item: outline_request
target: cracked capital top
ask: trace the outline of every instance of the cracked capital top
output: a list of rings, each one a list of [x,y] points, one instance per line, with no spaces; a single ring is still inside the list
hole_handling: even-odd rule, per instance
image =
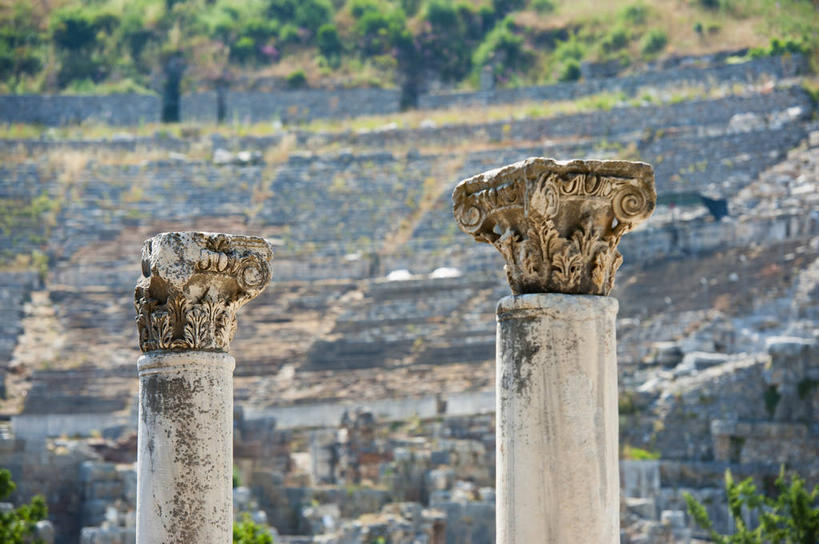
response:
[[[471,177],[460,182],[452,194],[454,214],[460,228],[478,241],[493,244],[505,257],[507,278],[514,294],[537,293],[553,293],[607,295],[612,289],[616,272],[623,260],[616,248],[622,235],[650,216],[656,205],[653,168],[643,162],[583,160],[561,161],[543,158],[530,158],[523,161]]]
[[[142,277],[137,283],[135,291],[135,304],[140,347],[144,352],[160,350],[198,350],[227,352],[236,329],[236,313],[239,308],[259,294],[268,284],[271,278],[272,245],[260,237],[198,232],[171,232],[157,235],[145,241],[142,251]]]

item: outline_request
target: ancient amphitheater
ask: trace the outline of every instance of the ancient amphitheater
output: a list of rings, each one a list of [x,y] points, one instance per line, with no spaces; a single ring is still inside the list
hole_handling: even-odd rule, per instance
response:
[[[638,159],[654,164],[660,205],[651,220],[620,244],[625,262],[617,283],[623,500],[623,542],[687,542],[698,531],[684,518],[683,490],[706,500],[720,528],[730,523],[721,499],[724,468],[771,483],[783,462],[815,484],[819,475],[819,196],[819,129],[816,103],[800,85],[800,58],[717,68],[655,71],[638,78],[560,85],[551,90],[428,98],[429,119],[410,127],[384,123],[368,130],[278,124],[263,136],[186,124],[180,135],[116,132],[98,140],[50,136],[0,141],[0,204],[2,212],[0,291],[0,374],[3,384],[0,466],[12,468],[21,496],[46,495],[59,542],[112,543],[133,541],[137,341],[132,298],[142,240],[160,231],[197,230],[259,234],[275,244],[273,283],[244,311],[233,349],[235,358],[237,506],[277,528],[279,542],[492,542],[494,537],[494,381],[495,303],[508,292],[501,255],[458,232],[451,211],[451,190],[461,178],[531,156]],[[551,93],[591,97],[575,112],[527,115],[524,106],[506,119],[483,121],[473,115],[483,104],[531,104]],[[594,103],[595,92],[618,90],[615,107]],[[637,448],[657,459],[626,459]],[[442,107],[452,107],[446,122],[433,120]]]

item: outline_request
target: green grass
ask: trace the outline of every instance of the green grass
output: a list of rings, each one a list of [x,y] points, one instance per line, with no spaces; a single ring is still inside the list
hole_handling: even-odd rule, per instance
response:
[[[626,444],[623,448],[621,458],[631,460],[656,460],[662,457],[660,453],[636,447]]]

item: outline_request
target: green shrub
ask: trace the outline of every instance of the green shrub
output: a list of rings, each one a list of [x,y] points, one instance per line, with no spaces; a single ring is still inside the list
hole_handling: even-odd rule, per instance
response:
[[[459,17],[458,12],[453,3],[442,0],[431,0],[428,4],[425,19],[434,27],[443,29],[448,28],[450,29],[459,24]]]
[[[296,70],[289,74],[286,79],[287,86],[292,89],[302,88],[307,85],[307,80],[305,72],[302,70]]]
[[[284,24],[292,24],[300,28],[306,29],[314,33],[324,24],[330,22],[333,14],[332,5],[326,0],[269,0],[266,12],[269,17],[275,19]]]
[[[247,62],[256,56],[256,44],[254,40],[247,36],[245,36],[238,39],[235,43],[231,45],[230,52],[230,57],[234,60],[243,63]]]
[[[150,30],[145,28],[145,24],[141,13],[130,12],[123,15],[119,29],[120,34],[124,43],[133,58],[138,58],[151,39],[154,38],[154,33]]]
[[[699,0],[699,4],[704,8],[714,10],[719,8],[720,6],[720,0]]]
[[[269,0],[266,11],[267,15],[271,18],[278,20],[283,23],[290,23],[294,22],[296,9],[298,5],[298,0]]]
[[[86,9],[78,7],[69,7],[54,12],[51,17],[50,28],[55,45],[59,48],[70,50],[78,50],[96,43],[97,34],[99,30],[97,26],[93,15]]]
[[[279,42],[283,45],[294,44],[300,42],[302,38],[299,28],[292,24],[288,23],[282,26],[279,33]]]
[[[790,54],[801,53],[806,53],[809,49],[799,41],[791,39],[784,40],[784,41],[777,38],[773,38],[770,43],[769,54],[772,55],[780,55],[790,53]]]
[[[530,67],[534,59],[533,53],[526,48],[523,37],[514,33],[512,20],[508,18],[498,23],[476,50],[473,56],[473,64],[477,67],[482,67],[489,64],[495,65],[497,71],[508,72],[524,71]]]
[[[492,7],[488,5],[483,5],[478,8],[477,15],[479,22],[480,20],[481,28],[482,32],[485,33],[491,30],[497,19],[497,15]]]
[[[539,13],[552,13],[555,9],[555,5],[553,0],[532,0],[531,5],[532,8]]]
[[[408,35],[405,42],[410,51],[414,50],[416,58],[416,71],[436,71],[444,81],[459,81],[472,71],[473,65],[474,53],[487,31],[494,23],[494,9],[485,7],[479,10],[463,0],[456,3],[441,0],[429,0],[421,17],[425,24],[415,37]]]
[[[18,79],[20,75],[27,74],[35,74],[41,69],[42,63],[40,59],[32,50],[24,48],[10,48],[8,44],[0,39],[0,79],[4,80],[13,76]]]
[[[81,82],[90,86],[87,92],[93,92],[93,87],[94,83],[105,78],[107,74],[104,67],[94,56],[78,53],[65,55],[61,59],[60,66],[57,76],[57,81],[58,85],[62,90],[72,85],[76,91],[82,92],[77,87]],[[72,82],[77,82],[74,86]]]
[[[18,79],[23,75],[33,75],[40,71],[43,65],[40,55],[40,46],[44,39],[34,20],[33,7],[26,2],[16,2],[5,12],[0,14],[0,80]]]
[[[415,15],[419,10],[421,6],[422,2],[421,0],[400,0],[400,4],[401,8],[407,16],[411,17]]]
[[[576,34],[572,34],[567,41],[559,41],[555,47],[554,56],[557,61],[564,64],[570,60],[580,61],[586,56],[586,46],[577,38]]]
[[[238,32],[241,36],[250,37],[258,44],[266,43],[272,38],[277,37],[279,32],[279,23],[275,20],[267,20],[252,18],[241,22],[237,27]]]
[[[622,49],[628,45],[630,38],[628,30],[621,26],[617,26],[610,31],[603,39],[600,45],[604,53],[611,53]]]
[[[267,526],[255,524],[247,513],[244,513],[239,521],[234,523],[233,530],[233,544],[273,544],[273,538]]]
[[[299,4],[296,10],[295,17],[295,21],[298,26],[309,30],[314,33],[323,25],[331,21],[333,13],[333,9],[330,3],[326,0],[299,0]]]
[[[360,19],[366,12],[377,12],[381,11],[380,4],[375,0],[352,0],[349,4],[350,14],[356,19]]]
[[[317,35],[317,44],[322,55],[328,59],[338,59],[342,52],[342,43],[337,28],[331,24],[326,24],[319,28]]]
[[[660,29],[652,29],[645,35],[641,41],[641,51],[646,56],[652,56],[660,52],[667,44],[668,39],[666,33]]]
[[[42,496],[36,495],[29,504],[24,504],[15,509],[0,512],[0,542],[7,544],[18,544],[31,543],[36,533],[36,523],[47,518],[47,506]],[[0,502],[6,499],[15,491],[16,486],[11,477],[11,473],[6,469],[0,469]]]
[[[525,0],[492,0],[492,5],[495,12],[499,17],[505,16],[507,14],[525,7]]]
[[[736,530],[731,535],[722,535],[713,529],[713,524],[704,506],[688,493],[684,493],[688,512],[697,525],[708,532],[710,540],[717,544],[755,544],[760,543],[815,544],[819,539],[819,486],[815,486],[809,493],[805,488],[805,482],[796,474],[791,474],[789,485],[785,480],[784,467],[774,484],[778,495],[772,498],[758,492],[751,477],[736,484],[729,469],[725,474],[725,486],[729,512],[734,521]],[[752,529],[742,513],[751,514],[755,513],[759,524]]]
[[[581,76],[581,72],[580,63],[574,59],[570,59],[563,64],[557,79],[562,82],[569,82],[579,80]]]
[[[645,4],[638,2],[625,7],[620,14],[620,19],[625,23],[631,25],[641,25],[645,23],[649,13],[649,9]]]
[[[399,40],[406,32],[406,19],[403,12],[399,9],[388,11],[379,11],[365,10],[355,24],[354,29],[359,38],[360,47],[365,56],[377,55],[385,52],[397,44]]]

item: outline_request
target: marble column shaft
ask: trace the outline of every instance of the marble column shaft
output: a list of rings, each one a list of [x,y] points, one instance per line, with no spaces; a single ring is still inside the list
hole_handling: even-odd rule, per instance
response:
[[[225,353],[198,351],[180,352],[151,352],[140,357],[138,364],[140,397],[138,435],[138,476],[137,543],[195,542],[200,543],[226,543],[232,541],[232,460],[233,398],[232,373],[235,363],[233,357]]]
[[[496,490],[497,542],[505,544],[525,544],[536,542],[555,544],[593,543],[613,544],[619,541],[618,397],[615,332],[616,299],[591,295],[528,294],[500,299],[497,310],[497,372],[496,427],[497,453]]]
[[[641,162],[584,160],[560,161],[544,158],[532,158],[462,180],[453,192],[453,211],[460,228],[479,242],[492,244],[504,256],[506,277],[515,296],[502,298],[497,306],[496,507],[496,535],[498,544],[615,544],[619,542],[618,394],[615,325],[618,302],[608,297],[623,259],[617,248],[620,238],[652,214],[656,201],[652,166]]]

